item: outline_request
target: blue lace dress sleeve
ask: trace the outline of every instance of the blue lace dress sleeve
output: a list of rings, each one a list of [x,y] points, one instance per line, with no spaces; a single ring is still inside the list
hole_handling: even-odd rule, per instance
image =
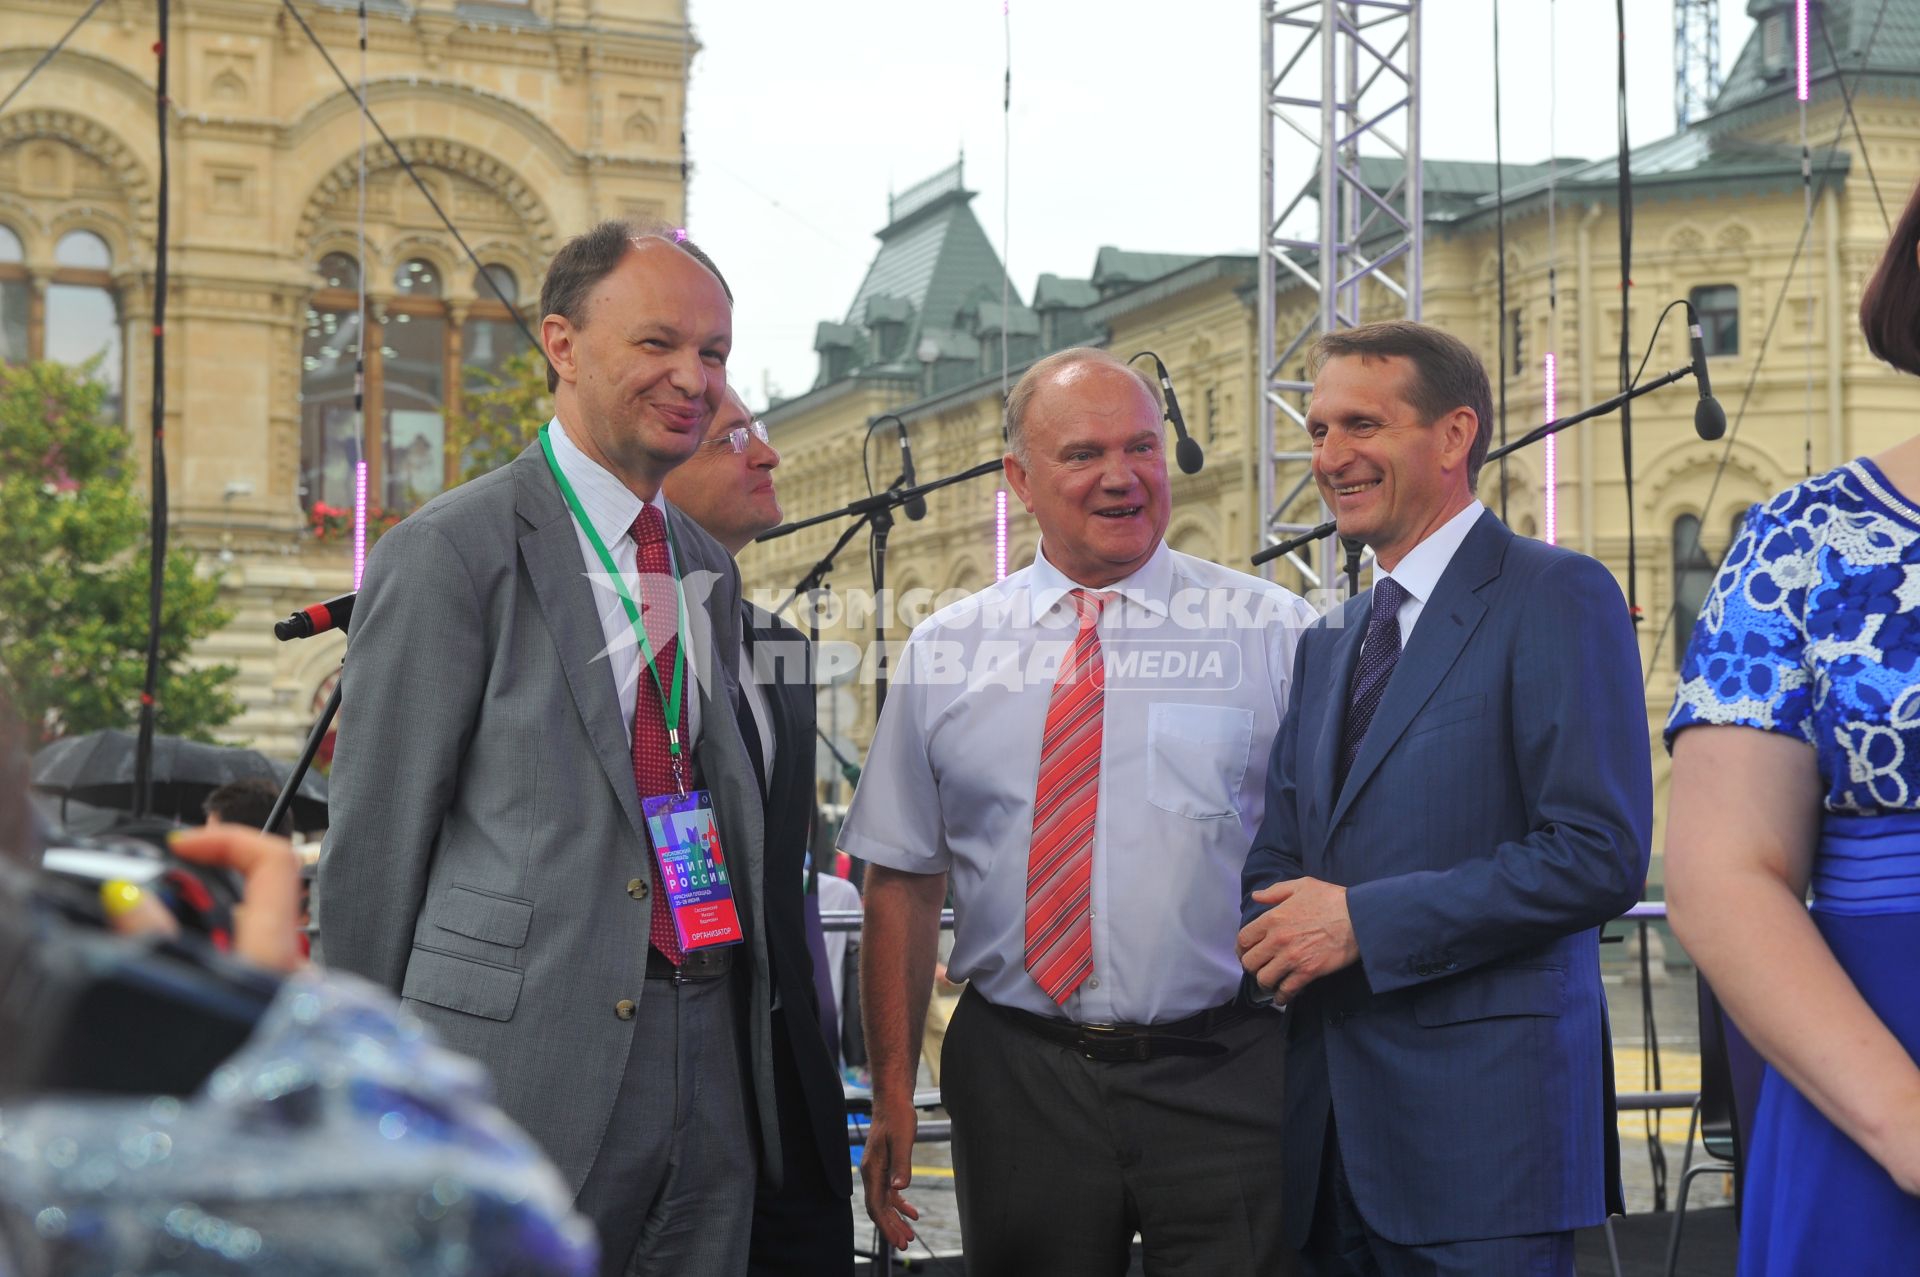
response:
[[[1664,733],[1669,747],[1678,731],[1697,724],[1740,725],[1797,736],[1813,745],[1808,674],[1805,664],[1806,553],[1798,538],[1767,506],[1751,509],[1703,606],[1684,659],[1676,699]]]
[[[1750,513],[1704,606],[1683,664],[1666,740],[1695,725],[1728,724],[1791,735],[1811,745],[1822,788],[1820,839],[1812,857],[1811,919],[1870,1008],[1917,1059],[1920,1054],[1920,842],[1920,513],[1870,461],[1860,460],[1793,488]],[[1742,1211],[1740,1277],[1807,1272],[1909,1271],[1920,1248],[1920,1200],[1903,1193],[1882,1168],[1769,1067],[1754,1120]]]

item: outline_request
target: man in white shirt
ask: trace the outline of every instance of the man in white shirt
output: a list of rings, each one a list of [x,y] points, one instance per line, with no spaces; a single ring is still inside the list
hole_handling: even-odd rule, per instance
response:
[[[933,973],[939,910],[950,887],[956,919],[949,972],[969,985],[944,1045],[943,1096],[950,1115],[964,1246],[972,1272],[1056,1274],[1121,1272],[1134,1233],[1142,1235],[1148,1270],[1267,1274],[1284,1268],[1275,1178],[1280,1132],[1273,1096],[1282,1066],[1279,1017],[1241,1002],[1234,946],[1238,873],[1264,809],[1263,765],[1287,697],[1296,636],[1313,615],[1297,595],[1166,547],[1170,500],[1160,406],[1150,383],[1103,350],[1073,349],[1035,363],[1009,396],[1007,478],[1043,533],[1034,564],[923,622],[908,642],[839,843],[867,863],[862,987],[875,1089],[874,1119],[862,1167],[869,1213],[895,1247],[910,1242],[914,1064]]]

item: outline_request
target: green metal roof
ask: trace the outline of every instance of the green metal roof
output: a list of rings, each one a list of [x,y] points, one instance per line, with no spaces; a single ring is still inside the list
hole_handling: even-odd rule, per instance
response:
[[[1197,255],[1134,252],[1103,245],[1098,251],[1091,283],[1102,296],[1154,279],[1203,259]]]
[[[1813,0],[1809,7],[1809,77],[1815,82],[1832,77],[1837,67],[1847,75],[1849,90],[1863,63],[1873,75],[1920,76],[1920,0]],[[1795,76],[1792,0],[1749,0],[1747,10],[1757,23],[1713,103],[1706,122],[1744,106],[1773,97],[1792,98]],[[1783,23],[1771,38],[1775,56],[1768,60],[1769,23]],[[1829,36],[1838,62],[1828,51]]]
[[[1796,145],[1757,142],[1701,129],[1690,129],[1633,149],[1630,164],[1636,197],[1658,198],[1682,192],[1692,193],[1717,184],[1731,184],[1744,197],[1800,188],[1800,152]],[[1617,160],[1612,157],[1591,161],[1566,158],[1537,164],[1505,166],[1504,200],[1508,218],[1544,207],[1550,176],[1559,200],[1612,200],[1618,187]],[[1431,160],[1422,162],[1428,183],[1424,203],[1425,224],[1444,230],[1466,229],[1498,209],[1491,164]],[[1404,162],[1394,157],[1362,157],[1362,177],[1377,192],[1390,191],[1404,171]],[[1852,157],[1843,151],[1831,157],[1833,179],[1844,182]],[[1825,172],[1829,159],[1823,148],[1815,158],[1816,172]]]
[[[1082,308],[1100,300],[1099,291],[1091,280],[1065,278],[1049,273],[1043,273],[1038,278],[1034,294],[1033,308],[1038,311],[1066,308]]]
[[[998,298],[1005,274],[1003,265],[969,206],[976,193],[964,188],[962,162],[890,199],[890,223],[877,234],[881,245],[848,310],[845,323],[856,326],[888,321],[906,323],[908,331],[900,348],[910,358],[925,330],[952,328],[978,291],[985,288]],[[1023,305],[1016,289],[1009,297],[1013,304]]]
[[[1040,329],[1038,314],[1031,308],[1010,304],[1006,313],[1006,331],[1010,337],[1025,336],[1038,336]],[[1002,329],[1002,312],[997,300],[984,302],[978,304],[976,330],[981,337],[998,336]]]

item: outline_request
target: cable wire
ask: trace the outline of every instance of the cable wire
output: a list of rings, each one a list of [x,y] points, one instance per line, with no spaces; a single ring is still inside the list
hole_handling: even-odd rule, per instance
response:
[[[531,346],[545,358],[544,348],[513,301],[509,299],[436,199],[432,192],[371,111],[366,97],[349,81],[324,45],[291,0],[281,0],[282,5],[293,18],[360,109],[366,122],[371,124],[383,142],[474,266],[478,275],[506,309]]]
[[[1626,36],[1624,0],[1615,0],[1618,32],[1617,79],[1618,180],[1617,193],[1620,257],[1619,291],[1621,306],[1619,369],[1622,393],[1632,386],[1627,374],[1630,353],[1633,217],[1631,159],[1628,114]],[[1637,626],[1643,613],[1637,598],[1637,540],[1635,524],[1634,473],[1632,454],[1632,411],[1630,402],[1621,407],[1621,444],[1627,516],[1627,596],[1631,621]],[[1660,1177],[1656,1183],[1656,1209],[1664,1207],[1664,1180]]]
[[[1496,205],[1497,313],[1496,331],[1498,384],[1498,431],[1501,447],[1507,444],[1507,392],[1509,333],[1507,262],[1505,243],[1504,171],[1502,133],[1499,15],[1499,0],[1492,0],[1492,44]],[[1500,517],[1507,524],[1509,489],[1508,464],[1504,455],[1499,461]]]
[[[1835,69],[1835,83],[1841,92],[1846,118],[1851,124],[1855,139],[1859,145],[1861,158],[1866,168],[1872,190],[1887,232],[1891,235],[1893,227],[1871,160],[1868,147],[1853,108],[1853,93],[1847,87],[1827,24],[1822,20],[1820,28],[1830,59]],[[1863,64],[1867,55],[1863,49]]]
[[[56,56],[79,29],[103,4],[105,0],[93,0],[89,7],[79,15],[67,30],[35,63],[0,103],[0,113],[4,111],[45,66]]]
[[[1810,236],[1811,221],[1805,220],[1751,368],[1700,513],[1701,527],[1707,527],[1714,502],[1756,385],[1761,366],[1793,283],[1795,272]],[[1839,154],[1839,142],[1846,125],[1844,116],[1836,126],[1819,180],[1819,193],[1824,194]],[[1678,615],[1678,597],[1669,608],[1654,642],[1653,651],[1657,654]],[[1887,11],[1889,0],[1881,0],[1878,16],[1864,48],[1870,51]],[[1869,53],[1863,54],[1862,64],[1854,79],[1855,93],[1868,70]],[[1650,688],[1657,662],[1649,661],[1643,677],[1643,688]],[[1713,568],[1716,577],[1724,563],[1724,553]]]
[[[1808,271],[1805,282],[1807,339],[1804,363],[1803,434],[1803,478],[1812,478],[1813,454],[1812,436],[1813,420],[1813,372],[1815,317],[1812,271]],[[1804,226],[1807,233],[1811,231],[1814,203],[1812,164],[1808,130],[1808,100],[1803,96],[1797,102],[1801,155],[1801,167],[1804,207]],[[1799,54],[1803,61],[1808,57],[1805,34],[1803,30],[1797,34]],[[1810,4],[1801,9],[1806,24],[1813,21]]]
[[[134,816],[143,817],[150,811],[153,743],[157,719],[166,559],[168,550],[169,496],[165,443],[165,325],[168,272],[170,161],[168,138],[169,112],[169,0],[157,0],[157,19],[155,104],[157,147],[157,184],[155,254],[151,325],[150,486],[149,622],[143,688],[140,700],[135,762]]]
[[[1559,340],[1557,306],[1557,15],[1555,0],[1549,0],[1549,145],[1547,187],[1547,349],[1543,361],[1543,419],[1551,419],[1557,411],[1552,388],[1557,373],[1556,362]],[[1542,530],[1550,543],[1558,543],[1558,439],[1554,437],[1545,442],[1543,459],[1544,517]]]

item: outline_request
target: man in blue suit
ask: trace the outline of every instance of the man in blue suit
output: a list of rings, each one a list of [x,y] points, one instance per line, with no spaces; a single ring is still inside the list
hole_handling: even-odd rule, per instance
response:
[[[1283,1125],[1287,1232],[1313,1274],[1573,1274],[1572,1230],[1601,1222],[1619,1194],[1606,1013],[1598,962],[1598,927],[1640,896],[1652,827],[1649,740],[1637,647],[1625,603],[1610,573],[1593,559],[1515,536],[1472,496],[1489,441],[1490,393],[1483,365],[1462,342],[1426,325],[1396,321],[1324,336],[1308,419],[1315,478],[1345,537],[1362,540],[1376,553],[1376,585],[1305,633],[1297,650],[1293,697],[1272,751],[1265,820],[1246,861],[1240,953],[1249,977],[1291,1011]]]

